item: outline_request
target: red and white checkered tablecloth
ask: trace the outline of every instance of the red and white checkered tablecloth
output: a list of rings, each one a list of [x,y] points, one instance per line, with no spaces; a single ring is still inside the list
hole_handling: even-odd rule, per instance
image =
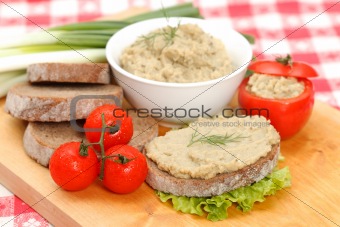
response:
[[[291,54],[294,60],[308,62],[319,72],[320,76],[313,80],[316,92],[316,99],[326,102],[332,106],[340,109],[340,1],[336,0],[215,0],[194,0],[194,4],[199,7],[202,15],[206,18],[225,21],[226,26],[232,26],[238,31],[251,34],[256,37],[256,43],[253,47],[255,55],[262,53],[260,58],[272,58],[277,55]],[[134,6],[148,7],[152,9],[161,8],[161,0],[25,0],[0,0],[0,38],[10,35],[23,34],[30,31],[39,30],[31,21],[45,28],[52,26],[73,22],[91,20],[103,16],[111,15]],[[0,226],[49,226],[50,224],[26,204],[7,190],[0,183]],[[184,0],[163,0],[163,5],[168,6],[184,2]]]

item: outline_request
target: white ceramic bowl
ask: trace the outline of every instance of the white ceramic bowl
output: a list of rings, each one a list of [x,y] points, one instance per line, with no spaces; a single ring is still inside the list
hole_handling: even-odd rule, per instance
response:
[[[146,115],[159,118],[161,124],[174,127],[195,120],[199,116],[208,117],[207,114],[214,116],[224,108],[230,101],[233,95],[244,77],[247,67],[251,60],[252,56],[252,51],[250,46],[246,39],[239,33],[221,23],[212,22],[208,20],[188,18],[169,18],[168,22],[165,18],[160,18],[140,22],[133,24],[122,29],[111,37],[106,47],[106,56],[108,61],[112,68],[116,81],[123,89],[124,95],[131,105],[140,110],[144,117]],[[216,79],[202,82],[190,83],[173,83],[154,81],[136,76],[126,71],[120,67],[119,59],[124,49],[136,41],[141,35],[145,35],[154,30],[168,25],[173,26],[178,25],[179,20],[181,24],[189,23],[196,24],[206,32],[219,39],[223,42],[231,59],[233,66],[236,69],[229,75]]]

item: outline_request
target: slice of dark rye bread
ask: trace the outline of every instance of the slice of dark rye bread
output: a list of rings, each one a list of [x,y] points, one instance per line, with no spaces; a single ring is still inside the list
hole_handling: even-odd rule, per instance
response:
[[[121,87],[114,85],[79,84],[54,84],[34,85],[27,83],[22,83],[14,86],[10,89],[6,97],[5,110],[13,116],[20,119],[29,121],[52,122],[70,121],[70,115],[71,111],[74,111],[75,119],[85,119],[94,108],[106,104],[115,104],[116,98],[121,104],[123,96],[123,92]],[[71,108],[71,101],[76,97],[80,98],[76,103],[76,108]]]
[[[84,133],[78,132],[71,127],[70,122],[62,122],[58,123],[50,122],[45,123],[43,122],[30,122],[25,131],[23,138],[23,143],[25,151],[30,157],[42,165],[48,167],[50,158],[56,148],[58,148],[61,144],[72,141],[86,141]],[[140,118],[133,112],[129,112],[129,116],[131,116],[133,121],[133,127],[134,127],[132,139],[130,140],[129,145],[133,146],[142,152],[144,145],[158,135],[158,126],[156,121],[151,118]]]
[[[147,157],[148,169],[148,173],[146,181],[151,187],[157,190],[179,196],[198,197],[208,197],[218,195],[236,189],[240,187],[249,185],[262,179],[267,175],[272,172],[276,165],[280,151],[280,144],[272,145],[272,150],[264,157],[262,157],[254,163],[234,172],[220,174],[212,178],[204,180],[202,179],[185,179],[177,178],[158,168],[155,162],[148,158]]]
[[[28,80],[33,83],[40,82],[59,82],[82,83],[89,83],[110,84],[111,78],[111,74],[109,66],[107,63],[51,63],[40,63],[36,64],[28,65],[27,72]]]

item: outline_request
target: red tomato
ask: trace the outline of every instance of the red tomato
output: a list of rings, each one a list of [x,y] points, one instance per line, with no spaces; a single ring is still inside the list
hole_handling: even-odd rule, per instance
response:
[[[105,152],[105,156],[110,156],[109,158],[105,158],[103,182],[104,186],[113,192],[117,193],[122,194],[130,193],[134,191],[143,183],[146,178],[148,170],[147,166],[146,159],[142,153],[134,147],[127,145],[119,145],[112,147]],[[126,158],[129,160],[124,164],[124,159]]]
[[[314,68],[307,64],[302,62],[292,62],[290,55],[288,55],[284,58],[276,58],[276,61],[268,60],[259,60],[254,62],[249,65],[248,69],[255,72],[265,74],[290,77],[304,78],[311,77],[317,77],[318,75]]]
[[[270,119],[271,123],[276,129],[279,132],[282,139],[286,139],[294,135],[305,125],[309,118],[311,114],[314,102],[314,94],[312,82],[307,79],[299,78],[301,79],[297,79],[305,84],[305,89],[303,93],[299,96],[295,98],[283,99],[268,99],[259,97],[247,91],[246,88],[249,78],[247,78],[240,84],[239,91],[238,100],[241,107],[246,109],[249,114],[252,109],[267,109],[269,112],[269,116],[265,116],[268,114],[264,111],[260,111],[261,115],[262,115]]]
[[[105,122],[106,126],[111,126],[112,128],[106,130],[104,134],[104,150],[106,150],[113,146],[120,144],[127,144],[130,140],[133,134],[133,126],[131,117],[128,117],[126,112],[122,109],[114,105],[104,105],[99,107],[92,111],[86,120],[84,127],[85,131],[86,138],[90,143],[94,143],[99,142],[101,136],[102,120],[102,114],[104,114]],[[100,145],[92,145],[98,151],[100,151]]]
[[[99,162],[95,151],[89,146],[87,150],[87,155],[80,155],[80,142],[70,142],[62,145],[55,150],[51,157],[49,164],[49,168],[51,176],[55,183],[65,190],[74,191],[82,190],[89,186],[96,178],[98,176]]]

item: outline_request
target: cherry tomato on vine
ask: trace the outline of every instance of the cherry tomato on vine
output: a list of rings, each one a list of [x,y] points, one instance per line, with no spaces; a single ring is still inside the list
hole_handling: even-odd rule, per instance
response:
[[[127,114],[124,110],[114,105],[104,105],[99,107],[92,111],[86,120],[84,125],[85,133],[87,140],[91,143],[95,143],[99,142],[101,137],[102,123],[102,115],[104,113],[105,123],[109,128],[106,129],[103,138],[104,150],[106,150],[113,146],[120,144],[127,144],[130,140],[133,134],[133,128],[132,119]],[[92,146],[98,151],[100,151],[100,146],[96,144]]]
[[[298,97],[285,99],[269,99],[260,97],[253,94],[246,89],[249,78],[244,79],[239,88],[238,99],[239,105],[250,113],[255,109],[264,109],[269,111],[260,111],[260,114],[271,121],[271,123],[279,133],[282,139],[286,139],[291,137],[301,130],[302,128],[307,122],[311,114],[314,103],[314,94],[313,85],[311,81],[306,78],[309,77],[313,77],[317,76],[317,72],[310,66],[305,63],[299,62],[293,62],[289,54],[284,58],[276,58],[275,61],[271,60],[262,60],[253,62],[248,69],[255,73],[265,74],[277,76],[292,77],[296,77],[299,82],[303,82],[305,87],[304,91]],[[253,111],[254,114],[259,114],[257,111]]]
[[[49,165],[50,174],[55,183],[65,190],[71,191],[75,191],[82,190],[89,186],[97,177],[99,173],[99,161],[97,157],[96,152],[90,147],[83,147],[80,142],[69,142],[62,145],[56,149],[52,155],[50,160]]]
[[[139,188],[146,178],[148,171],[146,159],[144,155],[140,151],[133,147],[128,145],[118,145],[113,147],[112,147],[105,152],[104,166],[103,179],[103,185],[107,188],[113,192],[121,194],[131,193],[132,192]]]

